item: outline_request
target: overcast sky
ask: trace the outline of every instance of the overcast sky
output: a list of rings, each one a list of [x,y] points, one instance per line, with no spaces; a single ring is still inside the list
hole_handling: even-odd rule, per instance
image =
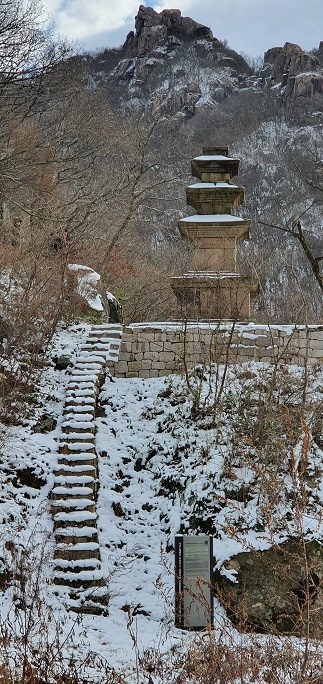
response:
[[[271,47],[283,45],[287,41],[299,44],[305,51],[317,46],[323,38],[323,0],[172,0],[171,3],[160,0],[140,3],[158,10],[175,7],[181,10],[183,16],[189,16],[197,21],[210,27],[215,37],[221,40],[227,39],[231,47],[238,52],[242,51],[252,56],[258,56]],[[136,0],[43,0],[43,5],[52,15],[60,34],[69,39],[78,41],[84,50],[94,50],[98,48],[118,46],[123,43],[128,32],[134,28],[134,18],[137,13],[140,2]]]

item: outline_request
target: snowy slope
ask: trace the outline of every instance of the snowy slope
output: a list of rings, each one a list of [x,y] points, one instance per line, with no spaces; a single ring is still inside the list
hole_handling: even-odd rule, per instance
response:
[[[4,429],[1,464],[2,570],[8,572],[24,558],[29,587],[35,587],[35,574],[40,580],[37,588],[51,637],[55,622],[67,639],[62,651],[82,660],[88,651],[97,653],[119,672],[136,673],[138,654],[164,652],[194,637],[183,634],[173,627],[174,537],[177,532],[205,533],[214,535],[215,565],[234,580],[234,575],[222,563],[241,550],[267,548],[297,532],[291,492],[295,490],[295,472],[290,469],[290,448],[298,464],[304,451],[304,424],[313,425],[306,467],[307,503],[302,514],[306,537],[322,539],[323,453],[318,413],[323,393],[323,373],[320,367],[312,369],[308,380],[301,369],[281,367],[273,385],[273,371],[265,365],[245,365],[231,369],[213,368],[211,376],[202,367],[188,380],[175,376],[145,380],[106,379],[101,392],[97,420],[96,448],[99,455],[100,485],[97,504],[102,563],[110,595],[109,616],[77,616],[66,611],[63,590],[50,584],[53,548],[52,525],[48,496],[53,483],[53,470],[62,421],[62,407],[69,371],[57,371],[51,362],[44,373],[34,414],[23,420],[21,425]],[[5,582],[2,574],[1,614],[4,624],[22,611],[32,612],[36,607],[21,600],[22,585],[18,575]],[[73,359],[88,333],[87,326],[75,326],[59,333],[54,340],[51,357],[63,352]],[[268,387],[275,387],[267,410],[274,410],[277,430],[269,434],[267,446],[262,443],[259,427],[259,406],[266,406]],[[57,420],[57,427],[45,434],[34,431],[40,416],[48,413]],[[275,504],[271,503],[271,518],[267,516],[269,495],[263,485],[268,478],[276,478]],[[215,625],[221,630],[224,624],[234,640],[235,634],[217,603]],[[298,419],[301,398],[304,394],[305,381],[306,400],[302,421]],[[268,442],[277,458],[266,464]],[[280,418],[284,406],[288,406],[291,424]],[[100,674],[95,665],[86,665],[91,673]],[[31,637],[37,643],[37,623]],[[292,448],[289,435],[292,424],[293,430]]]

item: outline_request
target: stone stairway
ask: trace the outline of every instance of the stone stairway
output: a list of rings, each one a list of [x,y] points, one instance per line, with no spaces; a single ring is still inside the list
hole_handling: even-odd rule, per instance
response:
[[[101,567],[99,542],[96,521],[96,501],[98,485],[98,465],[95,447],[95,410],[99,392],[109,361],[117,361],[121,339],[122,329],[120,325],[106,324],[93,326],[72,370],[66,392],[62,430],[59,447],[58,462],[55,472],[55,484],[51,494],[51,500],[54,525],[55,546],[54,557],[54,583],[67,588],[67,603],[69,608],[77,612],[107,613],[108,591]]]

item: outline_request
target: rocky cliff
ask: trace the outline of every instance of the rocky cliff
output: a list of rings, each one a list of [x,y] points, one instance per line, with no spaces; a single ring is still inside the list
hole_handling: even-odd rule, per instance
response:
[[[111,52],[103,53],[96,76],[96,80],[105,82],[113,96],[128,109],[150,106],[153,111],[161,111],[169,115],[193,116],[197,107],[214,106],[233,92],[237,92],[246,85],[251,70],[243,57],[227,47],[214,37],[210,29],[188,17],[182,17],[180,10],[174,9],[164,10],[159,13],[151,8],[140,5],[135,21],[135,30],[129,33],[119,53],[117,63],[111,71],[107,72],[104,58],[111,59]]]
[[[258,75],[254,74],[244,58],[214,36],[210,28],[188,17],[183,17],[179,9],[166,9],[160,12],[140,4],[135,21],[135,29],[128,34],[122,47],[117,50],[106,50],[95,57],[89,57],[89,64],[95,84],[107,89],[110,98],[121,111],[148,110],[152,113],[190,118],[203,108],[219,109],[219,104],[232,95],[250,91],[258,93],[271,91],[273,101],[279,99],[288,106],[299,108],[304,104],[316,107],[323,95],[323,41],[317,50],[306,52],[299,46],[288,42],[282,47],[274,47],[265,52],[263,65]]]
[[[300,98],[312,99],[323,94],[323,43],[321,43],[316,55],[305,51],[298,45],[287,42],[283,47],[275,47],[268,50],[264,56],[264,64],[260,75],[263,85],[266,84],[270,87],[280,84],[281,88],[280,93],[285,101],[296,100]]]

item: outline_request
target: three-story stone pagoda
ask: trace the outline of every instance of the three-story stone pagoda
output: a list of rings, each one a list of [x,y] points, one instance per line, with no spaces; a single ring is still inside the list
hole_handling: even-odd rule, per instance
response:
[[[238,174],[240,159],[228,157],[228,147],[203,148],[203,155],[192,159],[192,173],[200,182],[191,185],[186,189],[187,203],[195,209],[198,214],[179,220],[179,229],[182,236],[193,244],[194,250],[193,263],[194,267],[193,271],[171,279],[171,286],[181,306],[182,314],[185,318],[201,320],[220,319],[248,319],[250,315],[250,299],[257,293],[258,283],[254,278],[243,276],[237,272],[237,246],[240,242],[249,238],[250,220],[246,220],[234,215],[234,211],[244,200],[244,188],[232,184],[231,179]]]

